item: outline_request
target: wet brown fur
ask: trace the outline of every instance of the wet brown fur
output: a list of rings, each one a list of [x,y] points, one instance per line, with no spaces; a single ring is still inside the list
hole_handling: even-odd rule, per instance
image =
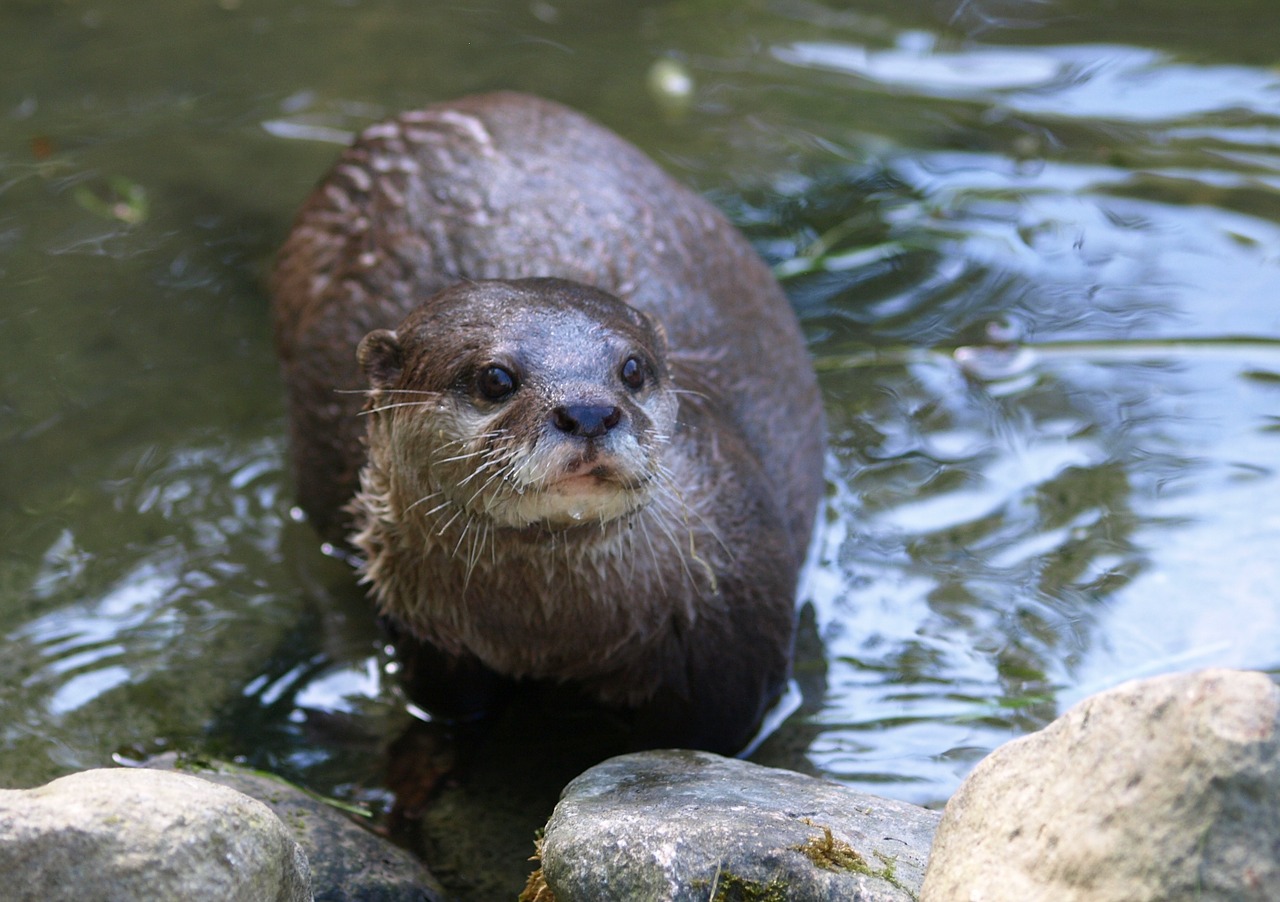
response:
[[[374,597],[397,628],[429,651],[420,682],[445,680],[460,698],[489,674],[579,683],[606,703],[637,709],[644,742],[735,751],[744,744],[785,682],[791,645],[795,586],[821,488],[822,417],[816,384],[793,313],[767,268],[718,212],[612,133],[563,107],[522,94],[470,97],[405,115],[367,130],[308,199],[278,260],[273,286],[277,342],[289,398],[291,445],[300,503],[325,537],[359,546]],[[476,508],[510,501],[522,446],[553,461],[578,460],[605,485],[629,486],[624,516],[519,526],[492,521]],[[546,425],[559,393],[618,407],[622,423],[581,451],[534,443],[571,441]],[[496,353],[527,354],[528,393],[512,395],[509,412],[474,396],[474,372]],[[636,396],[616,384],[613,356],[628,348],[647,356],[650,377]],[[467,435],[485,417],[495,417],[492,436]],[[472,477],[480,495],[454,490]],[[452,496],[428,499],[444,484]]]

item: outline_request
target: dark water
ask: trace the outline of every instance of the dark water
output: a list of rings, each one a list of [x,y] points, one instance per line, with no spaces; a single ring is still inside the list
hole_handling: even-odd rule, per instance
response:
[[[1079,697],[1133,677],[1210,665],[1280,670],[1280,86],[1271,3],[1254,2],[692,2],[141,0],[127,4],[9,0],[0,9],[0,777],[11,786],[172,746],[240,757],[345,799],[379,799],[378,749],[404,722],[368,611],[341,565],[321,555],[306,525],[291,521],[279,393],[262,278],[299,202],[351,132],[394,110],[475,90],[512,86],[560,99],[604,120],[726,209],[786,278],[820,369],[830,416],[829,505],[804,599],[822,647],[800,662],[808,702],[763,754],[894,798],[940,803],[985,751],[1048,720]],[[693,80],[688,108],[655,100],[650,69],[662,59]]]

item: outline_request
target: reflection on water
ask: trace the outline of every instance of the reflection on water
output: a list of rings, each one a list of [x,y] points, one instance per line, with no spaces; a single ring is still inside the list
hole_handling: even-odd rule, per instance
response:
[[[823,657],[801,662],[807,705],[760,754],[902,799],[939,802],[990,747],[1044,723],[1076,698],[1132,676],[1217,664],[1280,671],[1278,448],[1280,421],[1280,76],[1236,48],[1218,4],[1168,4],[1162,42],[1144,46],[1121,8],[1093,16],[1084,0],[1020,7],[1020,22],[927,4],[735,3],[608,4],[492,2],[469,9],[374,0],[359,4],[185,3],[191,22],[149,5],[15,4],[0,11],[0,52],[12,74],[0,82],[0,528],[8,552],[0,566],[0,777],[19,784],[168,743],[237,756],[344,796],[377,799],[376,749],[401,723],[369,612],[345,573],[289,515],[281,410],[260,273],[303,195],[349,134],[392,109],[476,89],[516,86],[574,103],[626,134],[727,209],[776,265],[806,324],[828,402],[830,495],[806,596]],[[654,60],[672,59],[692,81],[692,104],[675,123],[644,92]]]
[[[1041,51],[970,47],[960,54],[937,50],[931,35],[920,32],[902,32],[897,47],[877,51],[856,45],[807,41],[774,48],[773,55],[782,62],[855,75],[874,83],[881,89],[904,89],[923,94],[958,96],[982,91],[1039,88],[1065,75],[1069,70],[1050,55]]]

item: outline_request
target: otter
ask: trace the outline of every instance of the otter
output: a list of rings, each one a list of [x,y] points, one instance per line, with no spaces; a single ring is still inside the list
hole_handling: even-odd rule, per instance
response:
[[[299,504],[324,538],[356,549],[361,575],[405,658],[409,694],[426,707],[457,717],[481,713],[511,680],[572,684],[605,705],[633,712],[636,744],[740,752],[789,678],[797,582],[823,486],[823,415],[816,379],[795,314],[773,276],[748,242],[711,204],[678,183],[635,147],[583,115],[547,100],[508,92],[462,98],[402,115],[365,129],[306,200],[278,257],[272,283],[276,341],[286,388],[292,462]]]

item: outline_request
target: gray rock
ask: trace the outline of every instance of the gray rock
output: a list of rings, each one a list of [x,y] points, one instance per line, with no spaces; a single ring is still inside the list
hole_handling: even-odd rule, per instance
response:
[[[542,850],[542,880],[557,902],[609,899],[682,900],[772,899],[801,900],[914,900],[922,878],[925,858],[939,815],[909,804],[877,798],[807,776],[699,752],[665,751],[619,756],[590,769],[569,784],[546,827]],[[525,897],[534,899],[542,885],[535,879]]]
[[[101,769],[72,774],[31,790],[0,790],[0,871],[3,897],[14,902],[95,902],[99,900],[161,900],[222,899],[240,902],[300,902],[311,899],[306,858],[284,825],[266,806],[237,792],[186,775],[138,769]]]
[[[332,806],[277,777],[219,762],[197,761],[170,753],[147,761],[147,767],[181,771],[251,796],[271,808],[289,829],[306,854],[311,866],[311,884],[316,902],[437,902],[446,896],[431,873],[409,853],[358,825]]]
[[[1140,902],[1160,900],[1280,900],[1280,690],[1265,674],[1212,670],[1129,683],[1085,700],[1043,730],[1000,747],[980,763],[948,804],[936,839],[922,895],[923,902],[1049,902]]]

